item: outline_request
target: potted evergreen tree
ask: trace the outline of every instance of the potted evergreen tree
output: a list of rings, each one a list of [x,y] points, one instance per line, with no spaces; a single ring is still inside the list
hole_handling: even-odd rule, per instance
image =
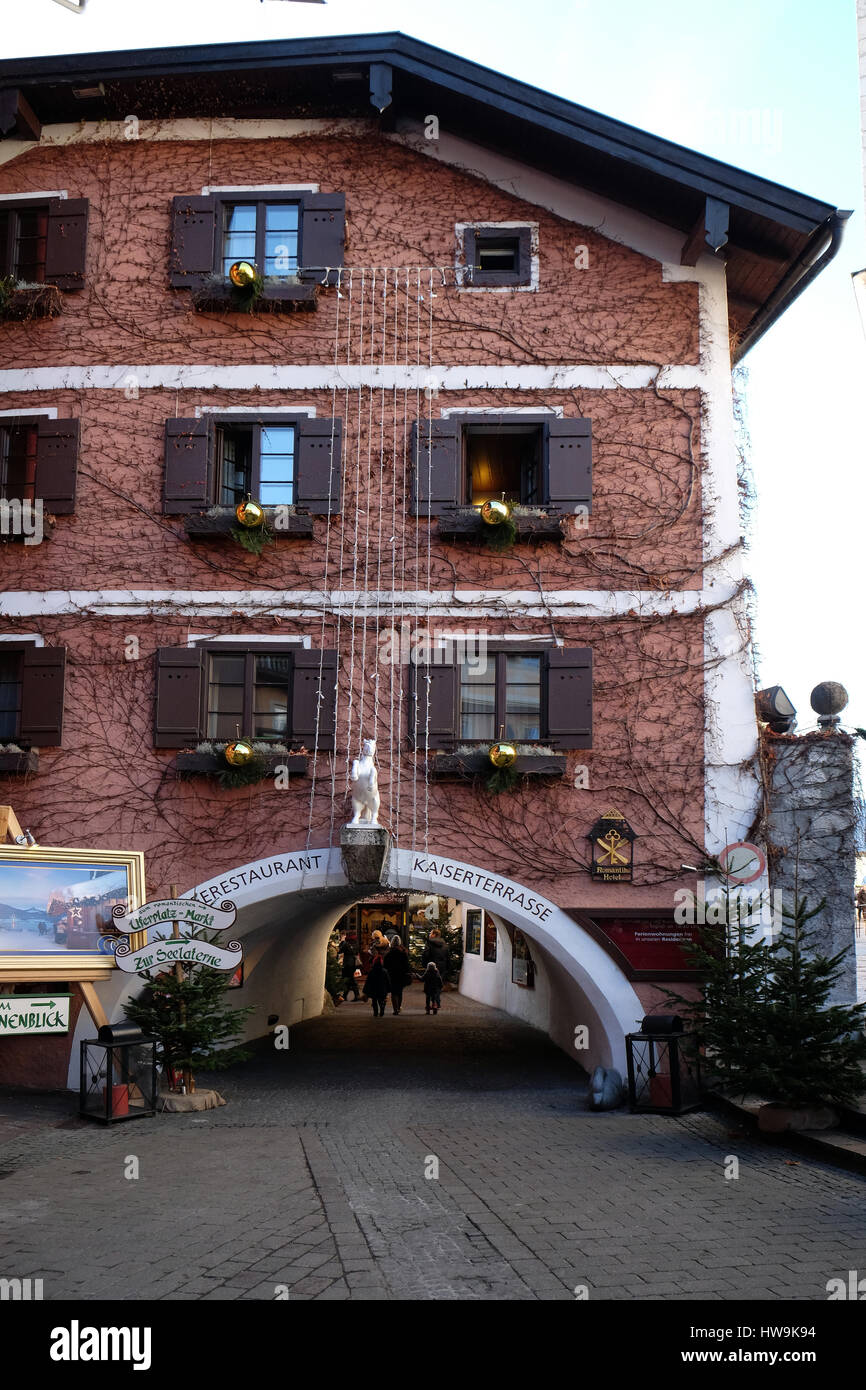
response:
[[[710,1085],[732,1096],[758,1095],[767,1099],[758,1113],[758,1126],[767,1132],[831,1127],[839,1121],[834,1107],[852,1103],[866,1088],[866,1039],[863,1034],[865,1005],[831,1005],[828,1001],[842,970],[843,952],[827,958],[816,947],[817,934],[807,926],[824,908],[824,900],[811,910],[805,898],[795,895],[793,908],[784,908],[782,929],[773,943],[758,939],[744,922],[732,920],[728,901],[724,924],[706,929],[697,943],[687,948],[691,964],[703,981],[703,994],[697,1001],[667,990],[667,998],[687,1013],[704,1053],[703,1072]]]

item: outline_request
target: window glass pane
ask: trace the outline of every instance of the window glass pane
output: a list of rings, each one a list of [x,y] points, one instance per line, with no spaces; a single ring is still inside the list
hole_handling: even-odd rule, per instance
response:
[[[488,661],[484,670],[465,662],[460,665],[460,737],[472,740],[495,738],[495,661]]]
[[[7,740],[17,737],[21,699],[21,657],[19,653],[0,652],[0,739]]]
[[[235,506],[252,492],[252,429],[240,427],[223,427],[218,433],[221,460],[220,469],[220,506]]]
[[[216,654],[210,658],[210,677],[208,691],[208,711],[207,732],[208,738],[231,739],[244,732],[244,685],[245,659],[243,655],[233,654]]]
[[[256,204],[229,204],[223,207],[223,274],[227,275],[232,264],[239,260],[255,261],[256,247]]]
[[[37,430],[35,425],[0,427],[0,497],[34,501],[35,497]]]
[[[517,740],[538,740],[540,736],[541,706],[541,658],[536,656],[510,655],[506,655],[506,692],[505,737]]]
[[[17,230],[14,254],[14,272],[19,280],[40,283],[44,281],[48,214],[46,209],[21,209],[16,212]]]
[[[297,204],[287,203],[281,204],[265,205],[265,258],[264,275],[269,276],[288,276],[296,273],[298,266],[298,245],[299,209]]]
[[[501,432],[491,429],[468,429],[466,436],[466,450],[469,493],[468,501],[477,507],[486,501],[503,498],[513,503],[533,503],[537,499],[536,476],[536,462],[539,450],[540,433],[538,429],[505,429]]]
[[[257,738],[285,739],[288,731],[289,688],[291,660],[288,655],[270,653],[256,657],[254,701],[253,736]]]
[[[261,429],[261,452],[259,466],[259,499],[264,505],[291,504],[294,499],[294,471],[295,431],[294,427],[268,426]]]
[[[488,272],[516,272],[519,268],[519,239],[515,237],[479,237],[476,241],[477,263],[480,270]]]

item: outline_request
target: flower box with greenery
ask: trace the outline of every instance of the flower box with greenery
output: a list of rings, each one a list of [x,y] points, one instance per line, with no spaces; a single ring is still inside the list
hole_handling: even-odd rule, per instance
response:
[[[475,540],[495,550],[506,550],[517,540],[536,539],[562,541],[564,515],[555,510],[523,505],[514,505],[510,519],[497,525],[490,525],[483,521],[477,508],[470,506],[457,507],[444,512],[437,518],[439,536],[444,539],[457,540]],[[423,520],[423,507],[420,514]]]
[[[35,749],[24,749],[15,743],[11,742],[4,744],[0,743],[0,774],[24,774],[38,771],[39,763],[39,751]]]
[[[687,1015],[704,1053],[702,1072],[709,1083],[727,1097],[761,1097],[766,1103],[758,1113],[759,1128],[773,1130],[827,1127],[826,1108],[854,1103],[866,1090],[863,1067],[866,1057],[866,1038],[863,1033],[866,1005],[831,1005],[828,1001],[842,973],[843,952],[828,958],[817,949],[818,934],[807,926],[824,908],[824,900],[810,910],[806,899],[795,894],[792,907],[784,907],[781,932],[769,943],[745,922],[731,921],[732,913],[728,896],[725,925],[706,928],[698,942],[684,947],[691,965],[703,978],[703,994],[697,1002],[665,989],[666,997]]]
[[[430,754],[427,773],[432,780],[449,780],[479,781],[491,791],[514,789],[522,778],[548,778],[556,780],[563,778],[567,768],[567,755],[542,744],[516,743],[517,761],[508,768],[497,768],[490,762],[489,749],[494,740],[484,743],[462,743],[452,751],[437,751]]]
[[[298,311],[314,311],[317,307],[319,285],[313,283],[303,282],[296,276],[272,277],[257,276],[249,287],[236,286],[227,278],[216,275],[207,278],[201,286],[192,292],[192,305],[197,312],[290,313]]]
[[[63,295],[59,288],[53,284],[21,281],[12,276],[0,277],[0,321],[29,321],[35,318],[54,317],[63,312]]]
[[[274,776],[278,769],[285,768],[288,776],[307,774],[310,754],[306,748],[290,750],[285,744],[253,740],[251,744],[254,751],[253,759],[239,766],[231,765],[224,755],[229,743],[206,740],[196,745],[195,749],[180,750],[176,756],[175,769],[179,776],[200,775],[214,777],[224,788],[251,785]]]
[[[205,512],[191,513],[184,516],[183,521],[186,534],[195,540],[221,539],[231,537],[247,548],[246,536],[255,538],[257,532],[265,531],[269,540],[276,540],[282,537],[308,539],[313,537],[313,519],[311,515],[297,512],[293,505],[285,505],[278,508],[265,506],[265,527],[243,528],[238,524],[235,507],[214,506]],[[260,553],[263,547],[254,544],[253,553]]]

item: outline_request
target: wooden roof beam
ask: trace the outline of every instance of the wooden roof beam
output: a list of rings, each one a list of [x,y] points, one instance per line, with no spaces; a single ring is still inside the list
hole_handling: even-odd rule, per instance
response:
[[[41,134],[41,122],[20,90],[14,88],[0,89],[0,135],[4,136],[10,134],[17,138],[25,140],[39,141]]]
[[[681,265],[695,266],[699,257],[703,254],[710,253],[715,254],[728,242],[729,204],[714,197],[707,195],[703,211],[685,241],[681,255]]]

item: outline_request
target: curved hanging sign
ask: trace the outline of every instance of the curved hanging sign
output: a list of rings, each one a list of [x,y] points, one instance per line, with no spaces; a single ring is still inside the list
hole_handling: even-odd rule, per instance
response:
[[[241,943],[229,941],[225,947],[213,945],[200,938],[180,936],[176,938],[159,939],[135,950],[125,942],[118,944],[115,953],[115,963],[125,973],[142,973],[155,974],[170,968],[176,964],[206,966],[219,971],[234,972],[243,960],[243,949]]]
[[[202,931],[221,931],[233,926],[236,919],[236,905],[227,899],[209,907],[196,899],[184,898],[152,901],[128,913],[121,905],[113,910],[113,928],[126,935],[148,930],[170,936],[173,923],[177,922],[182,933],[185,929],[194,935]]]

